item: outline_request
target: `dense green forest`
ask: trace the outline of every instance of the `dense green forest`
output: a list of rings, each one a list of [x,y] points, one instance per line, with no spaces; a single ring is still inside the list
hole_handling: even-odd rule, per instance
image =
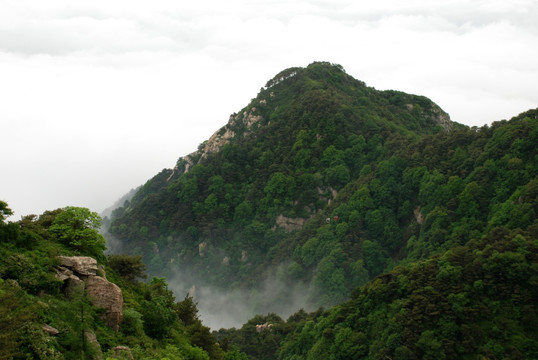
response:
[[[0,359],[153,359],[240,359],[244,356],[226,346],[219,346],[208,328],[201,324],[195,302],[189,296],[178,302],[164,279],[158,278],[143,282],[145,267],[140,257],[124,255],[104,256],[105,240],[98,232],[100,217],[86,208],[69,207],[46,212],[39,216],[29,215],[16,222],[6,222],[6,218],[12,213],[7,204],[0,200]],[[115,329],[103,317],[104,308],[94,304],[87,293],[90,285],[86,283],[86,291],[68,290],[65,283],[58,275],[61,268],[61,256],[86,256],[98,260],[99,267],[96,277],[107,279],[121,287],[122,299],[119,305],[123,310],[119,327]]]
[[[409,264],[484,236],[492,227],[503,226],[525,228],[535,221],[537,214],[523,192],[536,181],[537,110],[532,110],[509,121],[501,121],[479,128],[470,128],[450,121],[449,116],[427,98],[394,91],[378,91],[351,77],[340,66],[326,63],[313,63],[307,67],[287,69],[271,79],[253,100],[195,152],[179,159],[175,169],[166,169],[142,186],[132,199],[113,212],[110,233],[135,255],[142,255],[151,274],[168,277],[182,273],[185,292],[193,284],[229,290],[244,289],[248,294],[248,308],[256,314],[297,304],[295,294],[302,294],[303,306],[313,309],[335,305],[349,298],[353,290],[398,265]],[[279,284],[274,291],[266,291],[267,278]]]
[[[538,359],[538,285],[538,108],[511,118],[472,128],[451,121],[442,109],[427,98],[395,91],[378,91],[349,76],[339,64],[314,63],[305,68],[288,68],[270,80],[253,100],[193,153],[180,158],[173,169],[165,169],[139,188],[103,221],[109,246],[126,252],[105,255],[105,238],[97,231],[101,218],[87,209],[68,207],[8,222],[9,205],[0,201],[0,359],[128,358],[130,353],[117,346],[127,346],[135,359]],[[96,305],[87,293],[69,285],[70,277],[61,256],[89,256],[97,261],[96,275],[121,288],[122,321],[114,323],[111,311]],[[212,316],[243,316],[229,327],[212,331],[202,322],[208,297],[223,306]]]
[[[328,310],[308,313],[302,310],[292,315],[285,321],[275,314],[254,317],[239,329],[219,330],[217,337],[238,346],[252,359],[468,359],[538,359],[537,307],[538,303],[538,223],[523,228],[492,225],[487,234],[424,260],[409,263],[377,277],[370,283],[355,290],[350,300]],[[531,186],[526,187],[522,194],[536,212],[538,202],[538,185],[535,181]],[[256,331],[257,324],[272,324],[270,330]]]

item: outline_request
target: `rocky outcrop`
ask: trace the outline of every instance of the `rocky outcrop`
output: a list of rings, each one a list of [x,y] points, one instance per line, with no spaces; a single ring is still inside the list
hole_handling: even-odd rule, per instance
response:
[[[134,359],[132,354],[130,348],[125,346],[117,346],[111,349],[114,351],[114,357],[117,358],[125,358],[126,355],[128,359],[132,360]],[[125,354],[125,356],[123,355],[121,354]]]
[[[305,224],[308,219],[300,218],[294,218],[286,217],[281,214],[279,215],[278,215],[276,219],[276,223],[272,230],[276,230],[276,228],[283,228],[286,232],[290,232],[295,231],[302,229],[304,224]]]
[[[414,217],[418,224],[422,225],[424,222],[424,216],[421,211],[421,207],[419,206],[417,206],[414,210],[413,215],[414,213]]]
[[[47,324],[43,324],[45,325],[42,325],[42,330],[43,330],[50,335],[52,335],[54,336],[59,334],[59,330]]]
[[[454,123],[451,121],[450,116],[437,106],[434,106],[432,110],[432,117],[431,117],[434,122],[442,127],[444,131],[449,131],[453,129]]]
[[[256,332],[259,333],[263,332],[264,331],[270,331],[272,328],[273,324],[269,323],[264,323],[266,324],[257,324],[256,327]]]
[[[91,275],[96,275],[98,269],[96,260],[90,257],[78,256],[66,257],[68,256],[59,256],[60,261],[62,266],[70,269],[80,275],[90,276]]]
[[[205,144],[204,149],[203,147],[202,153],[201,160],[209,155],[208,154],[214,153],[220,150],[224,145],[228,144],[235,134],[229,127],[225,127],[225,132],[219,131],[215,132],[208,140]],[[231,118],[230,122],[233,119]]]
[[[454,124],[451,120],[449,114],[443,111],[440,107],[435,104],[432,104],[432,108],[430,109],[429,113],[422,112],[422,115],[428,117],[436,124],[442,127],[444,131],[449,131],[453,129]],[[413,111],[415,108],[414,104],[406,104],[406,106],[409,111]]]
[[[223,127],[217,131],[206,141],[200,146],[198,150],[181,158],[184,162],[184,173],[188,172],[192,166],[196,164],[201,160],[208,157],[208,155],[218,152],[224,145],[229,144],[236,135],[236,133],[233,129],[238,127],[244,126],[248,132],[263,119],[261,115],[256,114],[257,110],[256,107],[252,107],[249,111],[244,111],[239,114],[232,114],[229,118],[228,123]],[[168,179],[171,179],[175,172],[175,169]]]
[[[89,276],[86,282],[86,293],[91,300],[92,304],[105,310],[102,316],[104,323],[115,331],[118,331],[122,318],[122,313],[123,299],[121,289],[116,285],[99,276]]]
[[[86,330],[85,329],[84,334],[86,338],[87,346],[91,349],[93,354],[90,357],[91,359],[96,360],[101,360],[103,359],[103,355],[101,347],[94,332],[90,330]]]
[[[116,285],[110,282],[104,277],[97,275],[98,270],[97,261],[90,257],[84,257],[76,256],[72,257],[60,256],[60,265],[57,270],[56,277],[64,282],[64,291],[67,297],[72,297],[78,292],[84,291],[94,306],[101,308],[105,310],[101,316],[106,325],[113,329],[114,331],[118,331],[122,318],[123,296],[120,288]]]

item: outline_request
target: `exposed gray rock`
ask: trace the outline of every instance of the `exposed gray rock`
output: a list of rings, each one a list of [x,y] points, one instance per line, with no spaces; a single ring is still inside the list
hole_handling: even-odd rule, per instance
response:
[[[58,267],[56,277],[65,283],[64,291],[67,297],[71,297],[78,292],[84,291],[94,306],[104,309],[106,311],[102,314],[102,318],[106,325],[112,328],[113,330],[118,331],[122,318],[123,296],[120,288],[103,277],[97,275],[98,268],[96,260],[90,257],[74,257],[60,256],[61,266]],[[100,273],[105,274],[103,267],[100,267]]]
[[[105,313],[101,316],[106,325],[110,327],[115,331],[118,331],[122,318],[123,299],[121,289],[116,285],[99,276],[89,276],[86,282],[86,292],[93,305],[105,309]]]
[[[98,341],[96,336],[94,332],[90,330],[85,330],[84,334],[86,338],[87,344],[93,350],[92,353],[91,359],[96,360],[101,360],[103,359],[103,355],[100,343]]]
[[[64,281],[68,279],[72,276],[74,275],[72,271],[65,267],[61,266],[57,267],[56,276],[59,280]]]
[[[424,217],[421,211],[421,207],[419,206],[418,206],[414,209],[414,214],[415,220],[416,220],[418,224],[422,225],[424,222]]]
[[[128,358],[128,359],[132,360],[134,359],[132,354],[130,348],[125,346],[117,346],[112,349],[114,352],[114,357],[120,357],[122,353],[123,353],[127,354]]]
[[[202,257],[203,257],[207,246],[207,244],[205,241],[201,243],[198,246],[199,256]]]
[[[303,226],[308,219],[300,218],[294,218],[286,217],[281,214],[277,216],[276,220],[276,224],[273,230],[276,230],[277,226],[279,228],[283,228],[285,231],[290,232],[299,230],[303,228]]]
[[[45,325],[42,325],[42,329],[47,333],[51,335],[57,335],[59,334],[59,330],[47,324],[43,324]]]
[[[64,290],[65,295],[70,298],[72,298],[78,294],[82,294],[85,288],[85,282],[76,276],[75,275],[71,275],[68,279],[64,281],[65,285]]]
[[[96,275],[98,269],[96,260],[90,257],[78,256],[73,256],[69,257],[65,256],[59,256],[60,261],[62,266],[68,268],[74,272],[79,274],[88,276],[92,275]]]

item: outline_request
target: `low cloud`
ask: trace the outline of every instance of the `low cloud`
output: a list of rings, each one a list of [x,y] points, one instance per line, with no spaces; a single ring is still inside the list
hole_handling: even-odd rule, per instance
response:
[[[256,314],[262,314],[275,313],[285,319],[300,309],[311,311],[316,307],[308,299],[308,287],[300,283],[291,286],[278,278],[273,274],[266,276],[253,290],[228,290],[211,286],[203,285],[203,279],[197,279],[191,274],[176,274],[167,278],[168,285],[180,302],[189,292],[197,304],[200,318],[204,325],[216,330],[223,328],[239,328]]]
[[[0,95],[4,103],[0,111],[4,148],[9,150],[4,173],[0,180],[4,198],[19,216],[67,205],[87,206],[96,211],[101,211],[129,189],[142,184],[163,168],[173,168],[178,157],[189,153],[227,122],[229,115],[247,105],[266,81],[285,68],[307,65],[313,61],[328,61],[341,64],[349,74],[378,89],[394,89],[429,97],[450,114],[453,120],[473,126],[513,116],[538,105],[538,48],[538,3],[530,0],[513,2],[489,1],[380,1],[366,4],[348,1],[268,1],[264,2],[218,1],[179,2],[168,0],[151,2],[98,0],[91,2],[21,0],[3,3],[0,16]]]

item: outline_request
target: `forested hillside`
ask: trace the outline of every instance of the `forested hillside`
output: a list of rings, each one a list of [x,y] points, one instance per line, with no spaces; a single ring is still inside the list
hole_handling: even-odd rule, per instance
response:
[[[11,209],[0,200],[0,359],[73,359],[77,358],[144,359],[455,359],[467,358],[518,359],[538,358],[538,218],[538,108],[476,129],[452,122],[447,114],[427,98],[395,91],[378,91],[347,75],[341,66],[327,63],[314,63],[305,68],[288,68],[271,79],[248,105],[190,155],[179,158],[174,168],[162,171],[126,198],[103,222],[108,226],[107,240],[114,253],[105,256],[105,239],[98,231],[102,219],[86,208],[68,207],[7,222]],[[227,327],[212,333],[200,320],[212,318],[211,327]]]
[[[453,248],[441,254],[403,266],[399,266],[362,287],[356,289],[349,301],[325,311],[310,313],[299,311],[285,321],[275,314],[254,317],[239,329],[220,330],[217,335],[223,341],[236,345],[252,359],[461,359],[469,358],[500,359],[538,359],[538,342],[536,305],[538,300],[538,256],[537,227],[535,223],[524,230],[505,227],[493,227],[484,237]],[[271,324],[270,330],[256,331],[257,324]],[[532,205],[536,210],[536,187],[533,191]]]
[[[352,290],[397,265],[411,263],[482,237],[493,227],[526,228],[536,220],[535,210],[524,192],[536,183],[537,110],[532,110],[509,121],[501,121],[479,128],[470,128],[450,121],[448,115],[427,98],[394,91],[378,91],[347,75],[340,66],[326,63],[314,63],[305,68],[287,69],[268,82],[248,106],[230,117],[230,121],[195,152],[179,159],[175,169],[166,169],[142,186],[130,203],[114,211],[110,232],[133,254],[142,255],[152,274],[169,277],[180,276],[180,291],[186,292],[190,286],[248,290],[247,303],[251,311],[258,312],[300,305],[312,308],[337,304],[348,298]]]
[[[0,200],[0,359],[149,359],[241,359],[239,353],[225,346],[219,346],[208,327],[203,326],[198,317],[196,305],[190,297],[177,301],[163,278],[155,278],[147,282],[140,282],[145,276],[145,267],[140,258],[123,255],[103,256],[105,240],[99,233],[99,216],[85,208],[70,207],[46,212],[39,216],[29,215],[16,222],[6,222],[6,218],[12,213],[7,204]]]

